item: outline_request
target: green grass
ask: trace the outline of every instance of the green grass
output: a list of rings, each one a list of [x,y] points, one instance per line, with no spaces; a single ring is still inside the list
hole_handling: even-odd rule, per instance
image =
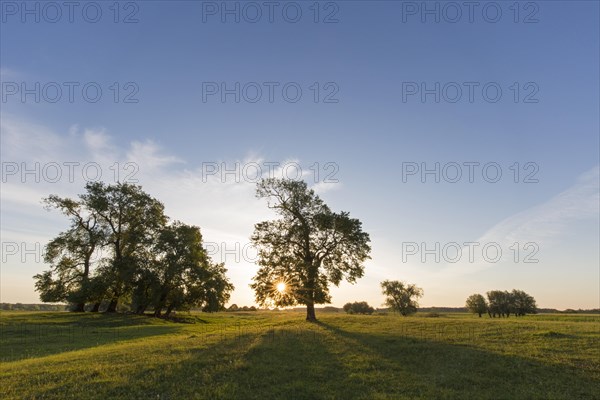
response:
[[[463,314],[421,315],[405,318],[394,315],[361,316],[321,312],[317,324],[304,322],[302,312],[219,313],[182,315],[178,323],[147,317],[120,315],[20,312],[1,312],[0,317],[0,398],[5,399],[570,399],[600,399],[600,318],[592,315],[542,315],[505,319],[489,319]]]

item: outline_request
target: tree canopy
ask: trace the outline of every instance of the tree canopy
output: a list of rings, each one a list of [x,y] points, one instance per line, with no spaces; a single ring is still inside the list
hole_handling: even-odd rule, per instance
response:
[[[480,318],[484,312],[485,314],[488,309],[488,304],[484,297],[480,294],[473,294],[467,298],[466,302],[466,306],[470,312],[478,314]]]
[[[393,310],[400,313],[401,315],[406,316],[414,313],[417,311],[418,305],[417,299],[423,296],[423,290],[415,285],[395,280],[395,281],[384,280],[381,284],[383,294],[386,296],[385,304]]]

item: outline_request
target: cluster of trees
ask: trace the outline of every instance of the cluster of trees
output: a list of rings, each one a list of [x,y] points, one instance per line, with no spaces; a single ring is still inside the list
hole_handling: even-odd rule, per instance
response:
[[[346,313],[353,314],[366,314],[370,315],[371,314],[375,311],[373,307],[369,306],[367,302],[363,301],[362,302],[346,303],[343,307],[343,308]]]
[[[537,313],[537,307],[535,299],[532,296],[521,290],[514,289],[510,292],[506,291],[495,290],[487,292],[487,300],[480,294],[474,294],[468,297],[466,301],[466,306],[471,312],[479,315],[480,318],[485,312],[491,317],[509,317],[512,313],[516,316],[522,316],[533,313]]]
[[[196,306],[205,311],[216,311],[223,308],[234,286],[227,280],[224,264],[212,263],[203,246],[200,228],[177,221],[171,223],[165,213],[163,204],[142,190],[140,186],[124,183],[109,185],[99,182],[91,182],[86,185],[84,194],[79,195],[77,199],[63,198],[53,195],[44,200],[48,209],[60,210],[69,220],[69,227],[48,243],[44,260],[51,265],[50,269],[34,276],[36,288],[43,302],[69,302],[73,311],[83,312],[87,306],[92,311],[99,311],[101,304],[106,304],[106,312],[115,312],[120,304],[129,303],[131,311],[141,314],[150,309],[159,317],[165,309],[167,316],[174,310],[186,310]]]

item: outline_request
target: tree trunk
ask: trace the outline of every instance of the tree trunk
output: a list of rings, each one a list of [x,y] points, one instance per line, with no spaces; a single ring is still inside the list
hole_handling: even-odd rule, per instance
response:
[[[118,300],[117,298],[112,298],[110,302],[106,311],[104,312],[111,313],[115,313],[117,308]]]
[[[85,312],[85,303],[78,303],[74,305],[72,312]]]
[[[160,298],[154,308],[154,316],[156,317],[160,317],[161,315],[162,309],[165,307],[167,295],[164,291],[164,288]]]
[[[317,320],[316,318],[315,311],[314,303],[312,301],[308,304],[307,305],[307,315],[306,320],[309,321],[313,322]]]
[[[91,312],[98,312],[101,304],[100,302],[96,302],[95,304],[94,302],[93,308],[92,306]]]
[[[478,313],[480,319],[482,317],[482,313]]]
[[[308,266],[308,276],[306,288],[308,289],[306,293],[307,301],[307,315],[306,320],[312,322],[316,322],[315,307],[314,308],[315,300],[315,292],[318,273],[318,268],[314,268],[313,263],[313,259],[310,257],[304,259],[306,265]]]
[[[167,317],[169,317],[174,307],[172,306],[174,305],[169,305],[167,308],[165,315]]]

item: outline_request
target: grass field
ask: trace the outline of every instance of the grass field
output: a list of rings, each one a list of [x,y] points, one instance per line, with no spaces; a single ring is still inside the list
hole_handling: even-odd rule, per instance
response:
[[[590,315],[538,315],[519,318],[491,319],[462,314],[448,314],[437,317],[421,315],[405,318],[394,315],[362,316],[320,312],[319,323],[307,323],[300,312],[265,312],[198,314],[180,314],[181,322],[172,322],[143,316],[26,312],[1,312],[0,317],[1,346],[0,399],[570,399],[600,399],[600,317]]]

